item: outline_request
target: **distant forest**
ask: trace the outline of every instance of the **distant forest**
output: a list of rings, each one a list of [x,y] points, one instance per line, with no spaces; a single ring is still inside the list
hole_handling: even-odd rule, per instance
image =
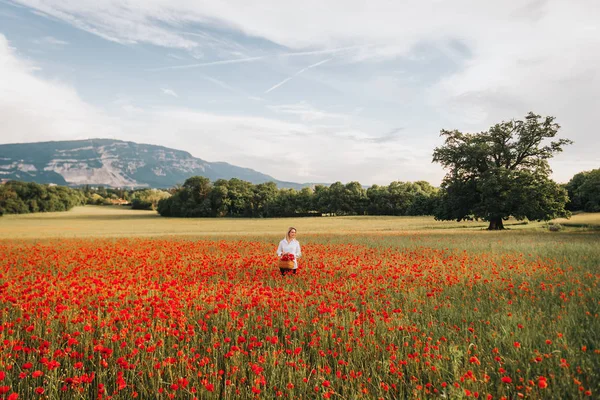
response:
[[[337,182],[329,186],[317,185],[313,188],[293,189],[279,189],[274,182],[255,184],[235,178],[228,180],[221,179],[213,182],[204,177],[196,176],[186,180],[184,184],[167,190],[153,189],[127,189],[85,186],[76,188],[16,181],[8,181],[0,186],[0,215],[42,212],[66,211],[75,206],[88,204],[99,205],[122,204],[136,209],[157,210],[162,216],[177,217],[248,217],[253,218],[337,215],[394,215],[399,216],[434,215],[437,209],[443,206],[439,189],[424,181],[410,182],[393,182],[385,186],[373,185],[366,189],[358,182],[341,183]],[[573,211],[600,212],[600,169],[577,173],[567,184],[561,185],[568,193],[567,209]]]

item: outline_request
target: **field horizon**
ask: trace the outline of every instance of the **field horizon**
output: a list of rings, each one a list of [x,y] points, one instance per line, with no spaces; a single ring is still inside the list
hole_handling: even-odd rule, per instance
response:
[[[24,239],[105,237],[204,236],[230,236],[234,235],[251,236],[257,235],[282,236],[289,226],[296,226],[300,235],[332,235],[361,234],[400,235],[416,233],[441,234],[451,232],[462,233],[486,231],[488,235],[493,233],[486,230],[488,223],[484,221],[437,221],[431,216],[342,216],[291,218],[170,218],[162,217],[154,211],[135,210],[120,206],[87,206],[74,207],[71,211],[59,212],[6,215],[0,218],[0,239]],[[600,213],[580,213],[574,215],[569,219],[559,219],[549,222],[561,224],[568,231],[584,232],[600,229]],[[505,223],[506,231],[500,233],[519,231],[554,234],[565,232],[548,232],[548,222],[538,222],[518,221],[511,219]]]

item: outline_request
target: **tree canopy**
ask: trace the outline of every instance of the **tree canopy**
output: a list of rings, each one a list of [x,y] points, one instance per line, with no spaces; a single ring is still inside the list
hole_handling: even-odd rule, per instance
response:
[[[600,168],[595,170],[581,172],[577,174],[567,183],[566,188],[569,194],[569,200],[568,208],[573,211],[577,211],[596,212],[600,211]]]
[[[156,210],[158,202],[163,199],[170,197],[170,193],[162,190],[156,189],[145,189],[136,191],[131,194],[131,203],[132,209],[149,210]]]
[[[66,211],[77,205],[85,204],[85,195],[80,191],[70,188],[62,186],[53,186],[46,184],[39,184],[32,182],[10,181],[0,186],[0,215],[5,214],[17,214],[43,212]]]
[[[551,171],[548,160],[572,141],[566,139],[550,140],[556,137],[560,128],[553,116],[543,117],[530,112],[523,120],[504,121],[493,126],[487,131],[479,133],[465,133],[455,130],[442,130],[440,135],[446,139],[444,145],[436,148],[433,153],[433,161],[441,164],[448,172],[442,182],[439,202],[433,216],[440,220],[458,220],[481,219],[489,221],[489,230],[503,229],[503,221],[512,216],[518,220],[525,219],[541,221],[570,215],[564,207],[568,199],[566,190],[549,178]]]
[[[313,188],[307,186],[299,191],[292,189],[278,189],[274,182],[261,183],[256,185],[236,178],[228,180],[220,179],[212,183],[205,177],[191,177],[168,198],[160,200],[157,209],[162,216],[181,217],[260,217],[319,216],[323,214],[346,215],[430,215],[437,200],[437,189],[426,182],[393,182],[388,186],[374,185],[366,190],[360,183],[355,181],[347,183],[336,182],[329,186],[317,185]]]

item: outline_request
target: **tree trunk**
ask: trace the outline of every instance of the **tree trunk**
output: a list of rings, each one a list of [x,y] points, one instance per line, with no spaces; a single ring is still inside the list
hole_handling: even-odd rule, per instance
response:
[[[486,229],[491,230],[504,230],[503,221],[501,217],[497,217],[490,219],[488,228]]]

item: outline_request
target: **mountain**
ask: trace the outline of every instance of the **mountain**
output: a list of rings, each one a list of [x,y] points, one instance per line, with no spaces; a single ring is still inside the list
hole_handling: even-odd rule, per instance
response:
[[[255,184],[273,181],[281,188],[290,188],[299,189],[313,184],[301,184],[290,182],[279,181],[270,176],[248,168],[239,167],[223,162],[209,162],[194,157],[188,152],[160,146],[108,139],[88,139],[90,140],[57,141],[0,145],[0,180],[8,179],[75,186],[84,185],[101,185],[113,187],[134,187],[169,188],[195,175],[205,176],[211,180],[238,178]]]

